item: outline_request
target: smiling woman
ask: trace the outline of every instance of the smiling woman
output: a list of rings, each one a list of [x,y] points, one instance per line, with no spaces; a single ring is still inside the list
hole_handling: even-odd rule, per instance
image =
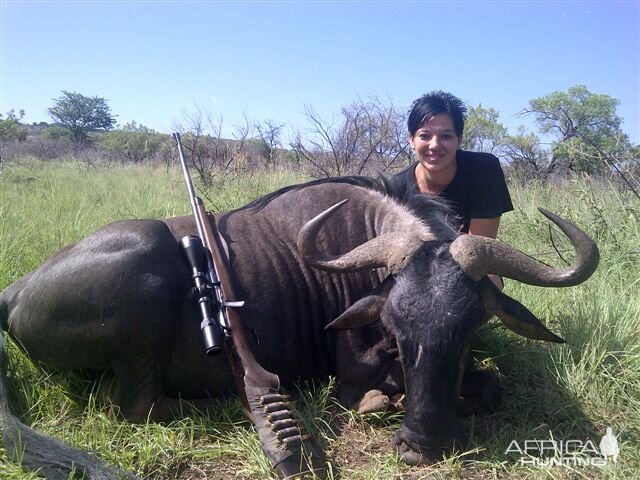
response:
[[[439,197],[447,201],[453,212],[452,222],[459,232],[496,238],[502,214],[514,209],[498,158],[490,154],[460,150],[466,113],[466,108],[461,100],[449,93],[436,91],[426,94],[414,101],[407,123],[410,143],[415,153],[417,161],[390,179],[390,189],[393,195],[407,202],[415,194],[425,194]],[[494,283],[501,287],[503,282],[495,276]]]
[[[448,93],[437,91],[426,94],[414,102],[407,122],[410,143],[416,155],[416,162],[390,179],[394,195],[408,201],[411,196],[418,194],[436,195],[446,200],[455,213],[454,225],[462,232],[492,237],[496,237],[501,214],[514,210],[499,161],[494,155],[460,150],[466,113],[466,107],[458,98]]]

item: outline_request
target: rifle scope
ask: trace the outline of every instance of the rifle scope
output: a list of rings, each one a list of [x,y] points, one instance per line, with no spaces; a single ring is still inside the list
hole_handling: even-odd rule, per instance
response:
[[[201,328],[205,345],[205,350],[207,355],[212,356],[221,352],[223,347],[224,336],[216,314],[213,313],[218,311],[223,307],[214,295],[213,287],[208,278],[206,272],[206,267],[207,263],[206,258],[207,252],[204,247],[202,241],[198,236],[189,235],[182,238],[180,242],[182,249],[191,268],[194,287],[198,297],[198,303],[202,317]]]

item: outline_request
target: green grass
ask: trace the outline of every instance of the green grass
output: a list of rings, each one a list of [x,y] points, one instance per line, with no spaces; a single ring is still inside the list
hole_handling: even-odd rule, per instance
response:
[[[493,320],[479,331],[475,348],[478,361],[501,374],[505,391],[503,405],[496,413],[462,420],[472,435],[468,450],[451,456],[434,466],[417,468],[404,465],[391,452],[390,441],[401,420],[401,414],[360,415],[344,409],[334,401],[335,383],[300,386],[298,405],[303,425],[323,442],[332,465],[331,478],[349,479],[490,478],[555,479],[594,478],[638,478],[640,463],[640,206],[637,199],[611,186],[584,179],[549,185],[510,186],[516,210],[504,216],[499,238],[548,263],[563,265],[555,250],[571,260],[569,245],[555,229],[551,242],[547,221],[535,208],[540,206],[574,221],[598,242],[602,263],[592,278],[582,285],[564,289],[548,289],[523,285],[507,280],[505,292],[524,303],[555,332],[567,340],[566,345],[550,345],[519,338]],[[148,479],[267,479],[276,477],[261,452],[258,440],[235,398],[221,401],[216,409],[164,425],[115,422],[94,405],[90,384],[74,374],[52,374],[31,363],[12,345],[7,349],[11,400],[15,411],[27,423],[41,431],[97,453],[113,464]],[[40,264],[49,255],[107,222],[125,218],[158,218],[191,213],[180,170],[144,166],[98,169],[72,164],[25,163],[7,166],[0,177],[0,290]],[[621,455],[616,467],[552,466],[523,466],[514,455],[504,453],[512,440],[591,440],[597,445],[608,425],[620,437]],[[227,210],[284,185],[302,180],[289,172],[269,172],[234,178],[217,191],[206,192],[213,210]],[[10,462],[0,448],[0,479],[38,479]]]

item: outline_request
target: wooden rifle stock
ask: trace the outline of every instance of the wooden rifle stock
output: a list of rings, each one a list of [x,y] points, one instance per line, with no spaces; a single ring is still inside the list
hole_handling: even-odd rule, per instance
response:
[[[264,369],[256,360],[250,347],[241,319],[233,306],[227,306],[226,301],[228,295],[232,298],[237,298],[233,287],[234,283],[228,268],[228,260],[225,254],[226,249],[223,247],[221,238],[218,234],[214,219],[210,218],[201,203],[198,207],[198,214],[201,220],[204,237],[203,242],[211,254],[217,278],[219,279],[224,312],[234,349],[242,368],[243,382],[272,388],[277,390],[281,387],[278,376]],[[249,409],[244,388],[239,393],[244,406]],[[237,364],[232,358],[232,366]],[[237,380],[239,371],[235,373]]]

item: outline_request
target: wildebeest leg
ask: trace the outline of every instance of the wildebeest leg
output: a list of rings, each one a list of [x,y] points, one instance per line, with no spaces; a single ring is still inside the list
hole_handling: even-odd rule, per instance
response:
[[[204,411],[213,405],[213,398],[201,398],[184,400],[167,395],[163,390],[162,371],[158,364],[157,360],[137,363],[126,360],[126,361],[112,361],[113,371],[103,376],[100,394],[107,402],[112,416],[124,418],[135,423],[140,423],[148,421],[156,421],[160,422],[169,421],[184,416],[192,407],[199,411]]]
[[[352,335],[352,331],[348,330],[339,331],[337,339],[337,376],[339,383],[338,397],[344,405],[361,413],[366,413],[385,410],[398,407],[394,403],[403,392],[404,381],[401,364],[399,360],[397,347],[393,338],[381,329],[385,328],[378,324],[360,328],[357,335]]]
[[[136,423],[144,422],[148,420],[161,421],[170,419],[170,415],[166,410],[161,380],[157,365],[151,359],[141,360],[136,362],[129,359],[112,361],[113,379],[104,391],[110,405],[111,413]]]

